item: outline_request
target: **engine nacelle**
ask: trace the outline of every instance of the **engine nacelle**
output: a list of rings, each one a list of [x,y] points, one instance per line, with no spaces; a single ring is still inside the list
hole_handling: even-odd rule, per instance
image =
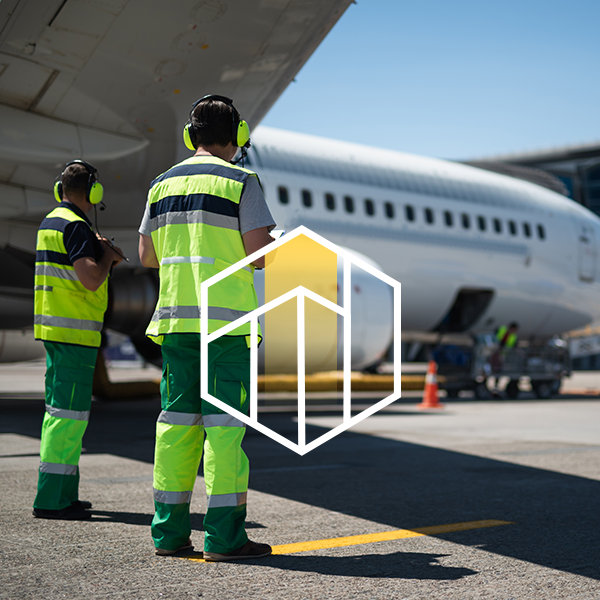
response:
[[[115,270],[109,281],[109,304],[105,319],[105,326],[133,338],[143,336],[154,311],[158,297],[158,273],[150,270],[142,269],[129,269],[121,268]]]

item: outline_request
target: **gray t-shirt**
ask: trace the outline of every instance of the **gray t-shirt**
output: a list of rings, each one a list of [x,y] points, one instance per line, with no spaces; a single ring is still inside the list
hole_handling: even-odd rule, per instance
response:
[[[264,227],[268,227],[270,232],[276,226],[275,222],[266,203],[263,192],[257,177],[251,175],[247,180],[242,192],[239,207],[239,212],[240,232],[242,235],[249,231]],[[139,228],[139,233],[149,236],[151,235],[150,220],[150,213],[149,204],[147,203],[140,227]]]

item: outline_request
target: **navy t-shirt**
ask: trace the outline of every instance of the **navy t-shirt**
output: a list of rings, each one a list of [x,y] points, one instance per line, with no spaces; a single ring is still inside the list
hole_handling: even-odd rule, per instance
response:
[[[67,201],[63,201],[61,205],[75,213],[79,217],[83,218],[85,222],[79,221],[71,222],[66,226],[63,237],[64,242],[67,253],[72,264],[77,260],[81,258],[88,257],[93,258],[98,262],[101,258],[104,252],[102,245],[93,232],[91,228],[91,223],[81,209],[75,205]]]

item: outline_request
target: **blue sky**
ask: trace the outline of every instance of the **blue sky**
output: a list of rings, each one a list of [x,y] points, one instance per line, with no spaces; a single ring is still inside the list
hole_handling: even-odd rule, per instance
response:
[[[600,140],[600,34],[600,0],[501,0],[359,0],[357,5],[352,4],[262,122],[268,126],[424,155],[455,159],[464,159],[590,142]]]

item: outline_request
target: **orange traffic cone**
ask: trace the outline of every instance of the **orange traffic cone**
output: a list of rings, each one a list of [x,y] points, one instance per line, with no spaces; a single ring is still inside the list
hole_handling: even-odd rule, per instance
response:
[[[444,408],[443,404],[439,402],[437,378],[437,365],[435,361],[431,360],[428,365],[428,368],[425,380],[424,394],[423,399],[421,404],[417,405],[417,408],[424,409],[429,409]]]

